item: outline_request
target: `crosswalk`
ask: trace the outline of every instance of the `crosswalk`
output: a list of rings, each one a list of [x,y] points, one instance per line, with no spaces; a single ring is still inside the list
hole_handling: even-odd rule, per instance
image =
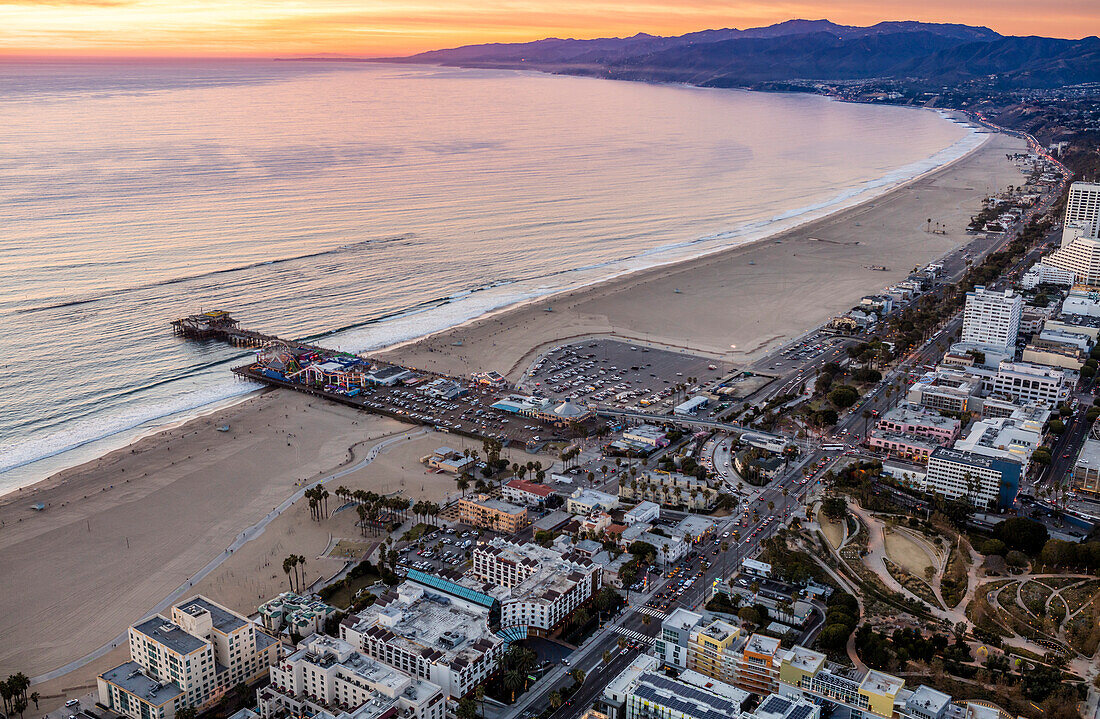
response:
[[[628,629],[615,625],[612,630],[632,641],[636,641],[645,644],[649,644],[653,642],[654,638],[633,630]]]
[[[668,614],[657,609],[644,605],[634,608],[637,612],[648,615],[661,621],[667,618]]]

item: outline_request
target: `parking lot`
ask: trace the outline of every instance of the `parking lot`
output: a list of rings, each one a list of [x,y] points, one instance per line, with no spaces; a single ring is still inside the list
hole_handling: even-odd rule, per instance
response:
[[[459,569],[467,559],[467,555],[477,544],[479,539],[490,539],[495,533],[463,525],[435,530],[399,550],[399,566],[409,569],[417,569],[427,572],[435,572],[441,569]]]
[[[521,388],[532,393],[559,399],[567,399],[643,411],[667,412],[684,399],[730,373],[733,367],[727,363],[694,355],[607,339],[599,339],[561,346],[546,353],[532,364],[521,383]],[[697,380],[679,393],[675,392],[676,385],[687,385],[689,377]]]

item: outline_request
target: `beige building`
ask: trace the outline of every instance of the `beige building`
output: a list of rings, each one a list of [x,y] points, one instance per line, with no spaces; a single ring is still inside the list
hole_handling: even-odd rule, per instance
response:
[[[460,522],[471,525],[506,533],[515,533],[526,527],[529,523],[527,508],[518,506],[498,500],[491,499],[486,495],[475,495],[458,500],[457,506]]]
[[[691,510],[703,510],[712,506],[718,497],[718,491],[710,487],[706,481],[682,474],[656,471],[644,473],[635,478],[630,479],[619,487],[619,498],[633,502],[647,501],[667,506],[684,506]]]
[[[243,617],[201,596],[196,596],[171,608],[171,619],[158,615],[129,628],[130,661],[100,675],[97,680],[100,703],[119,713],[137,719],[171,719],[180,707],[193,707],[201,710],[211,705],[228,689],[242,683],[249,683],[265,675],[276,660],[277,640]]]

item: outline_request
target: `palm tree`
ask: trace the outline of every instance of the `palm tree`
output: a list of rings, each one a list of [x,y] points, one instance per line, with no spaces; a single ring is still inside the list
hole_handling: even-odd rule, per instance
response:
[[[866,439],[867,433],[869,420],[872,416],[870,409],[865,409],[860,413],[864,421],[864,427],[863,434]]]
[[[39,707],[40,694],[37,691],[30,694],[30,699],[34,704],[37,711]]]
[[[458,487],[462,493],[462,497],[464,497],[466,489],[468,489],[470,485],[470,477],[467,473],[463,473],[456,481]]]
[[[605,650],[602,655],[602,660],[605,665],[609,664],[613,656],[611,650]]]
[[[579,685],[584,683],[586,676],[584,671],[578,667],[571,670],[570,674],[576,683]]]
[[[359,523],[362,537],[366,535],[366,529],[369,512],[367,506],[363,504],[359,504],[356,509],[359,519]]]
[[[510,692],[511,700],[514,701],[516,692],[523,689],[525,685],[525,677],[518,670],[510,669],[504,673],[501,681],[504,688]]]
[[[559,691],[554,690],[550,692],[548,696],[548,702],[551,708],[556,710],[562,705],[563,701],[562,697]]]
[[[295,555],[290,555],[284,559],[282,565],[284,573],[288,576],[288,580],[290,585],[290,591],[295,591],[294,579],[291,575],[291,573],[294,569],[295,565]]]
[[[299,578],[298,583],[300,592],[304,586],[305,575],[304,574],[304,567],[306,564],[306,558],[301,555],[297,555],[296,560],[296,564],[299,568]]]

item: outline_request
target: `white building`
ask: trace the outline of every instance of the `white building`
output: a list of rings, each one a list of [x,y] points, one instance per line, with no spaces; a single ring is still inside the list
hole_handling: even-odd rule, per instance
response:
[[[1066,232],[1072,228],[1082,232],[1084,237],[1097,237],[1100,226],[1100,183],[1084,182],[1079,181],[1071,184],[1067,200],[1063,234],[1063,247],[1065,243]]]
[[[441,686],[417,678],[365,656],[348,642],[322,635],[312,635],[298,645],[296,650],[271,669],[271,683],[256,693],[261,716],[267,719],[284,714],[292,716],[309,716],[315,719],[381,719],[394,715],[411,719],[444,719],[446,703]]]
[[[617,508],[619,503],[618,496],[586,488],[578,488],[569,497],[566,504],[566,511],[576,515],[588,515],[602,511],[607,511]]]
[[[492,622],[499,622],[499,602],[488,596],[463,587],[447,579],[410,570],[410,580],[382,594],[373,605],[343,620],[340,627],[340,638],[368,656],[422,680],[438,685],[448,697],[459,699],[495,671],[497,658],[503,654],[507,642],[493,629]]]
[[[502,487],[502,496],[508,502],[519,505],[534,506],[543,504],[547,498],[554,494],[553,489],[547,485],[520,479],[513,479]]]
[[[1002,362],[998,367],[997,373],[989,381],[989,390],[994,395],[1003,395],[1023,403],[1034,403],[1052,406],[1067,400],[1075,381],[1062,369],[1019,362]]]
[[[661,428],[657,426],[648,424],[643,424],[624,431],[623,436],[624,441],[643,447],[652,448],[659,448],[667,445],[666,432]]]
[[[638,523],[649,523],[658,519],[660,515],[660,506],[654,502],[644,501],[624,513],[624,523],[629,526]]]
[[[291,592],[284,592],[273,599],[261,605],[258,609],[258,614],[266,630],[276,635],[284,631],[302,638],[315,633],[323,633],[326,622],[337,610],[314,596],[304,596]]]
[[[100,703],[118,713],[138,719],[171,719],[177,710],[184,707],[203,709],[215,703],[225,691],[241,683],[248,683],[265,675],[276,660],[277,640],[243,617],[201,596],[196,596],[173,607],[170,619],[158,615],[130,627],[128,632],[131,660],[100,675],[97,682]]]
[[[1100,293],[1093,291],[1071,290],[1062,304],[1060,312],[1064,315],[1071,315],[1091,317],[1100,317]]]
[[[501,611],[500,625],[502,630],[516,638],[536,634],[546,634],[559,625],[602,587],[601,568],[579,553],[562,554],[533,543],[513,543],[498,537],[473,551],[472,576],[494,588],[478,588],[499,598]]]
[[[611,719],[738,719],[750,696],[748,692],[689,670],[684,670],[674,679],[659,672],[657,657],[645,654],[637,656],[630,665],[607,684],[598,704]]]
[[[1022,314],[1022,298],[1012,290],[1007,290],[1002,293],[986,290],[985,286],[976,286],[973,291],[968,292],[964,313],[961,342],[988,349],[1011,357],[1014,352]]]
[[[956,449],[938,448],[930,456],[922,487],[924,491],[937,493],[951,499],[961,499],[981,508],[989,507],[1008,508],[1012,506],[1018,493],[1023,468],[1019,462],[961,451]]]
[[[989,457],[1017,461],[1027,470],[1033,451],[1041,444],[1043,433],[1043,425],[1026,419],[1010,417],[1001,417],[981,420],[973,425],[966,437],[956,441],[953,446],[956,450]]]
[[[688,656],[690,637],[693,631],[702,624],[703,615],[678,607],[671,612],[662,622],[660,634],[654,640],[654,654],[660,661],[662,665],[684,669],[688,667]]]
[[[1075,280],[1075,273],[1071,270],[1056,267],[1042,262],[1038,262],[1022,275],[1019,283],[1022,288],[1030,290],[1042,284],[1072,286]]]
[[[1043,260],[1043,264],[1074,272],[1076,283],[1094,286],[1100,285],[1100,240],[1097,236],[1100,225],[1100,183],[1076,182],[1071,185],[1068,197],[1061,246]]]

